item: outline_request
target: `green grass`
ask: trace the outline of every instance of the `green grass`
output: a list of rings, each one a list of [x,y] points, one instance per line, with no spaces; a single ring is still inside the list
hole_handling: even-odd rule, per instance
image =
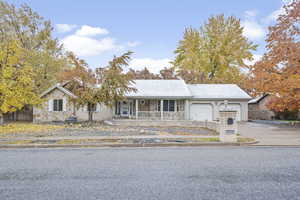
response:
[[[237,140],[237,142],[242,143],[254,142],[256,140],[252,138],[250,138],[238,137]]]
[[[208,138],[196,138],[190,139],[191,141],[200,142],[219,142],[220,141],[219,137],[212,137]]]

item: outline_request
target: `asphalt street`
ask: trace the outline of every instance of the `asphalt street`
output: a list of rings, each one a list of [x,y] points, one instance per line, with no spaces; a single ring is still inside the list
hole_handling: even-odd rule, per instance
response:
[[[170,147],[166,148],[113,148],[91,149],[20,149],[0,150],[0,200],[46,200],[50,199],[65,200],[115,199],[120,200],[162,199],[181,200],[185,199],[192,200],[210,199],[215,200],[220,199],[224,200],[251,199],[268,200],[287,199],[295,200],[300,199],[300,148],[276,147]]]

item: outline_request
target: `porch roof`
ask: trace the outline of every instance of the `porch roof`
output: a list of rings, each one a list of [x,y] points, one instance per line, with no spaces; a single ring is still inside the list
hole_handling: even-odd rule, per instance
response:
[[[192,97],[192,96],[187,86],[183,80],[137,80],[133,81],[135,82],[132,86],[136,88],[138,90],[135,92],[131,92],[127,94],[126,93],[126,97],[139,98],[174,98],[179,99],[188,98]]]

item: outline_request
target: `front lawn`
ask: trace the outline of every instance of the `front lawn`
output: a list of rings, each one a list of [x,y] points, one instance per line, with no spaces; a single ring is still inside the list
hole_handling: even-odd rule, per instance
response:
[[[1,125],[0,128],[0,135],[12,134],[23,133],[37,133],[46,132],[51,130],[55,130],[59,129],[64,128],[64,126],[54,125],[42,124],[24,123],[7,123],[9,124]]]

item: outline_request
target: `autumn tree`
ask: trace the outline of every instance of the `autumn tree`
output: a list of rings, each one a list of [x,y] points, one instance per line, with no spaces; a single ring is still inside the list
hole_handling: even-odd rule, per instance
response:
[[[22,109],[26,104],[33,105],[41,103],[41,100],[35,91],[36,90],[36,86],[34,82],[35,74],[30,62],[27,62],[28,58],[28,51],[21,47],[20,41],[10,40],[8,41],[2,41],[0,44],[0,124],[4,123],[3,122],[3,114],[9,112],[13,112],[17,110]]]
[[[264,94],[266,93],[271,95],[275,98],[267,105],[270,109],[281,112],[288,111],[300,110],[300,24],[300,0],[294,0],[289,4],[284,6],[284,13],[278,17],[277,22],[274,26],[269,27],[269,33],[266,40],[267,44],[266,48],[267,52],[263,56],[263,58],[254,65],[250,67],[250,73],[252,78],[250,81],[249,87],[252,91],[254,95]]]
[[[17,40],[20,47],[26,49],[28,54],[26,62],[32,66],[34,72],[39,76],[35,76],[36,92],[40,93],[52,85],[57,82],[56,77],[57,73],[61,72],[66,65],[64,52],[59,41],[52,36],[53,28],[50,22],[45,20],[28,6],[24,4],[18,8],[13,5],[0,0],[0,44],[6,41]]]
[[[150,70],[146,67],[141,70],[135,70],[131,68],[129,70],[127,73],[128,74],[134,78],[135,79],[160,79],[159,75],[157,74],[155,74],[149,71]]]
[[[76,106],[78,108],[82,106],[88,106],[89,117],[89,121],[93,121],[93,115],[96,108],[96,104],[101,104],[110,107],[112,107],[116,101],[124,100],[126,92],[135,91],[133,84],[132,76],[123,72],[123,67],[127,66],[130,59],[131,52],[128,52],[119,57],[114,57],[112,61],[109,62],[108,66],[101,68],[99,68],[94,71],[90,69],[85,61],[76,57],[74,54],[69,54],[68,59],[71,64],[71,68],[64,71],[58,78],[62,81],[68,81],[67,88],[75,94],[78,98],[72,100]]]
[[[128,66],[132,52],[128,52],[118,57],[115,56],[101,72],[102,74],[96,77],[103,77],[97,81],[100,85],[100,90],[97,91],[96,97],[99,102],[109,107],[113,106],[115,102],[121,101],[125,99],[126,94],[136,90],[133,85],[134,85],[133,76],[124,72],[124,67]],[[99,70],[95,71],[99,74]]]
[[[83,60],[77,57],[72,53],[68,53],[68,61],[70,68],[66,70],[59,75],[59,78],[62,82],[67,81],[68,83],[66,86],[66,88],[73,92],[78,98],[74,99],[71,99],[77,109],[84,106],[88,106],[89,120],[92,120],[93,115],[94,111],[94,105],[99,101],[95,96],[98,88],[95,87],[96,81],[95,73],[89,68],[87,63]],[[73,113],[74,115],[77,113]]]
[[[183,78],[188,77],[185,81],[195,83],[240,83],[241,68],[246,66],[244,62],[245,59],[252,60],[252,55],[251,51],[256,49],[256,45],[249,41],[243,35],[243,28],[240,23],[240,20],[232,16],[226,18],[223,14],[209,18],[208,21],[199,30],[192,28],[186,28],[183,37],[175,51],[176,57],[173,64],[178,73],[184,75]],[[190,76],[194,74],[194,77]]]
[[[161,79],[168,79],[166,80],[174,79],[178,79],[176,73],[175,69],[173,67],[169,67],[169,68],[166,67],[161,70],[160,71],[159,75]]]

